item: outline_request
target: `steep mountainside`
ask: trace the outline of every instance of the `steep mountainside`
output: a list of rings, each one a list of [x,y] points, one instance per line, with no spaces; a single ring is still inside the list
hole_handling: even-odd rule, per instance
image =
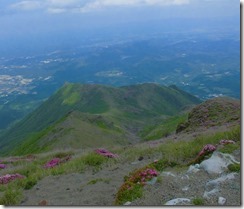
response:
[[[97,134],[88,137],[86,140],[91,140],[88,146],[92,145],[94,140],[96,141],[100,140],[105,142],[106,140],[115,142],[119,140],[121,142],[131,142],[138,139],[138,133],[144,126],[154,122],[157,119],[175,115],[186,109],[193,105],[197,104],[201,101],[193,96],[181,90],[174,86],[167,87],[154,84],[144,84],[128,86],[118,88],[100,85],[88,85],[72,84],[66,83],[62,88],[53,95],[38,108],[6,133],[0,140],[1,152],[6,153],[14,147],[21,144],[25,140],[27,140],[28,147],[35,142],[42,143],[41,139],[45,138],[45,140],[52,147],[60,141],[60,137],[65,141],[71,144],[76,141],[75,146],[83,147],[86,133],[95,133],[97,129]],[[71,130],[76,133],[75,136],[71,134],[68,138],[64,139],[61,137],[69,135],[65,134]],[[104,136],[102,132],[106,131],[107,137],[103,140]],[[62,132],[56,131],[62,129],[66,130]],[[36,147],[37,151],[40,148]]]
[[[224,97],[218,97],[220,98],[216,98],[208,100],[198,105],[192,109],[188,116],[188,120],[178,125],[177,130],[176,132],[187,131],[194,131],[200,129],[223,125],[228,124],[240,124],[240,101],[238,100],[233,99]]]

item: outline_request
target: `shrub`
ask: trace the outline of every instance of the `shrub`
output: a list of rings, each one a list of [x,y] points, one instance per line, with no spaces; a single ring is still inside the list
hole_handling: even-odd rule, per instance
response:
[[[88,154],[88,155],[84,157],[84,161],[85,165],[91,166],[98,167],[102,164],[107,160],[106,158],[98,154],[95,153],[92,153]]]
[[[122,186],[119,190],[116,196],[116,199],[115,204],[117,205],[121,205],[125,203],[127,201],[132,201],[138,198],[142,197],[143,192],[142,187],[141,185],[133,184],[129,182],[126,182],[128,183],[122,185]]]
[[[126,202],[127,201],[131,201],[142,196],[142,189],[146,182],[151,180],[153,178],[158,175],[157,171],[149,165],[149,166],[144,167],[133,172],[128,175],[130,176],[125,176],[124,179],[125,183],[121,186],[116,196],[115,204],[118,205],[120,205]]]

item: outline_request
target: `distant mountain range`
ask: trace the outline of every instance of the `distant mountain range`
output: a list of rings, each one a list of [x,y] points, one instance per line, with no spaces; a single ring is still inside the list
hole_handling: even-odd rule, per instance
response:
[[[35,110],[5,133],[0,139],[1,154],[26,154],[47,151],[56,149],[75,148],[82,148],[121,144],[128,144],[163,136],[168,133],[162,126],[160,131],[155,132],[160,125],[173,122],[175,129],[179,120],[185,118],[184,112],[193,106],[201,102],[198,98],[174,86],[167,87],[151,83],[118,87],[114,87],[102,85],[88,84],[80,84],[67,83]]]

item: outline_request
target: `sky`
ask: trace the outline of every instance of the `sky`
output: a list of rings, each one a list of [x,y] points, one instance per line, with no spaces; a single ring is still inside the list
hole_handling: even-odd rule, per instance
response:
[[[29,48],[45,48],[56,47],[61,44],[69,46],[74,45],[89,38],[96,39],[121,35],[122,36],[154,33],[159,32],[170,32],[180,30],[191,30],[203,28],[223,28],[233,27],[238,30],[240,11],[240,0],[0,0],[0,44],[4,49],[0,50],[0,55],[12,51],[20,51]]]

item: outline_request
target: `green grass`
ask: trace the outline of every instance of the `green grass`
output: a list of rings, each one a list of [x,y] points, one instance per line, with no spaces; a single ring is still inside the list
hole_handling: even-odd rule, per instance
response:
[[[235,144],[228,144],[219,149],[220,152],[231,154],[232,152],[240,147],[240,142],[236,142]]]
[[[163,157],[168,160],[172,162],[176,162],[178,164],[184,164],[188,162],[188,163],[197,156],[197,155],[202,149],[206,144],[218,144],[221,139],[229,139],[234,141],[238,144],[240,141],[240,127],[236,127],[229,131],[216,133],[212,135],[205,135],[197,137],[193,140],[189,141],[184,141],[170,142],[163,145],[158,148],[161,152]]]
[[[229,171],[232,172],[240,172],[241,168],[240,164],[234,163],[236,164],[230,164],[228,167]]]
[[[71,94],[71,95],[63,100],[62,104],[67,105],[73,105],[77,103],[80,99],[80,96],[78,92],[74,92],[72,93]]]
[[[84,159],[84,164],[89,166],[98,167],[102,165],[103,163],[107,161],[107,158],[104,157],[98,154],[94,153],[91,153],[87,155]]]
[[[139,135],[146,141],[153,140],[168,136],[169,135],[175,132],[178,125],[179,124],[186,121],[187,119],[187,114],[183,114],[185,115],[181,115],[168,118],[164,120],[158,124],[154,126],[147,126],[141,131]]]
[[[11,152],[12,155],[19,155],[17,156],[24,155],[34,153],[38,153],[42,152],[49,151],[49,146],[51,145],[51,141],[49,144],[45,144],[44,146],[39,146],[39,140],[45,136],[51,131],[53,130],[53,126],[51,126],[39,132],[30,134],[28,138]]]
[[[4,194],[0,199],[0,205],[8,206],[12,206],[17,204],[21,201],[22,195],[21,191],[17,189],[14,189],[9,187],[4,193]]]
[[[203,205],[204,205],[204,199],[199,197],[200,198],[194,198],[192,201],[193,204],[198,206]]]
[[[119,192],[117,194],[116,198],[115,205],[122,205],[126,202],[128,201],[132,201],[138,198],[142,197],[143,193],[143,188],[139,185],[131,185],[130,190],[127,189],[129,188],[122,189],[124,188],[120,188]],[[127,183],[126,186],[128,186]]]
[[[34,177],[31,177],[25,180],[25,184],[24,189],[27,190],[31,189],[31,188],[37,184],[38,180],[38,179]]]

